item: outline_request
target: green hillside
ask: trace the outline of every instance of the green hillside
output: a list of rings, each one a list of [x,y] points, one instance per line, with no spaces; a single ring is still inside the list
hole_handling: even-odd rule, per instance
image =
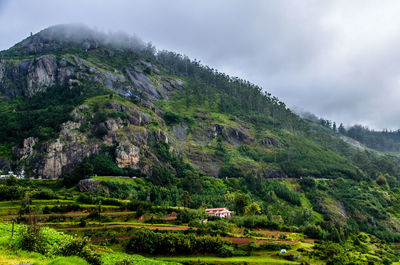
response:
[[[304,121],[275,97],[245,80],[228,76],[179,54],[159,50],[136,39],[110,40],[109,36],[78,26],[61,25],[46,29],[0,53],[0,94],[3,100],[0,106],[0,169],[4,172],[25,170],[26,179],[0,178],[0,219],[8,223],[14,222],[36,227],[30,216],[39,216],[37,223],[82,238],[89,237],[91,241],[86,244],[91,253],[101,254],[101,261],[92,261],[89,257],[77,252],[57,252],[55,256],[79,256],[90,263],[102,262],[109,265],[107,255],[143,254],[155,260],[167,260],[185,263],[198,260],[205,263],[259,263],[261,259],[270,264],[282,263],[349,264],[368,262],[387,264],[397,261],[395,243],[400,241],[400,158],[394,155],[357,148],[343,141],[340,134],[312,121]],[[44,251],[20,246],[22,260],[53,262]],[[228,220],[204,216],[204,208],[226,207],[233,211],[233,217]],[[16,247],[6,242],[2,247],[4,253]],[[288,249],[289,256],[278,252],[283,248]],[[199,222],[209,218],[207,225]],[[26,236],[40,236],[38,232]]]

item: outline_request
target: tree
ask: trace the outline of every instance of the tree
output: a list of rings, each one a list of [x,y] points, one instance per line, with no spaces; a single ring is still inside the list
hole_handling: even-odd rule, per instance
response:
[[[342,134],[346,134],[346,131],[342,123],[340,123],[338,130],[338,132]]]
[[[381,186],[383,186],[387,184],[387,180],[386,179],[383,175],[379,175],[377,179],[376,178],[376,183]]]
[[[245,211],[246,206],[249,204],[249,199],[247,195],[248,194],[241,193],[237,193],[234,198],[234,208],[235,212],[239,215],[243,215]]]
[[[245,214],[248,215],[252,215],[261,214],[261,209],[259,205],[255,202],[254,202],[249,205],[245,207]]]
[[[191,203],[192,203],[191,197],[190,196],[188,192],[186,191],[185,190],[181,197],[181,202],[184,207],[186,207]]]
[[[332,127],[333,131],[337,132],[336,131],[337,128],[336,127],[336,122],[333,122],[333,126]]]

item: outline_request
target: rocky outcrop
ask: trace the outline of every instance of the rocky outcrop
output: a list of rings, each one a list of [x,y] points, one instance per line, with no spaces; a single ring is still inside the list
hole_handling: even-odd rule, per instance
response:
[[[97,139],[90,139],[85,135],[79,132],[80,123],[70,121],[63,124],[61,130],[59,138],[52,142],[48,143],[45,147],[45,156],[42,163],[39,167],[38,174],[46,178],[56,178],[69,171],[74,167],[72,166],[81,162],[84,158],[89,156],[92,154],[99,152],[101,145],[101,141]]]
[[[157,89],[156,85],[154,84],[152,80],[145,75],[141,69],[134,67],[132,68],[127,68],[126,67],[125,72],[128,78],[133,84],[136,89],[141,92],[144,93],[149,100],[159,100],[163,97],[162,96]]]
[[[172,132],[175,137],[179,140],[181,141],[185,141],[187,137],[188,133],[188,129],[189,129],[186,125],[181,123],[182,124],[172,126]]]
[[[20,159],[25,159],[33,155],[34,153],[34,147],[36,144],[38,140],[39,139],[34,137],[31,137],[24,139],[23,146],[22,148],[18,150],[18,154],[20,157]]]
[[[140,151],[139,147],[136,146],[131,143],[127,142],[125,143],[120,143],[116,149],[116,161],[119,167],[122,168],[129,168],[138,169],[138,165],[140,158]]]
[[[37,92],[41,92],[46,91],[47,88],[55,84],[56,77],[57,73],[57,64],[55,56],[51,55],[43,55],[33,60],[33,61],[29,66],[28,71],[27,82],[27,86],[24,91],[24,95],[30,97],[37,93]]]
[[[3,78],[5,73],[4,74],[5,70],[5,60],[0,60],[0,82],[1,82]]]
[[[262,139],[259,143],[262,145],[263,145],[267,147],[281,147],[283,146],[282,143],[281,143],[277,140],[271,137],[266,137]]]
[[[223,126],[218,124],[214,124],[211,128],[210,136],[213,138],[217,138],[221,136],[223,140],[227,142],[232,145],[236,146],[245,143],[249,143],[253,142],[254,139],[248,134],[244,128],[226,128]]]
[[[95,192],[98,188],[100,184],[100,182],[96,180],[90,179],[82,179],[84,180],[80,180],[77,186],[80,192]]]

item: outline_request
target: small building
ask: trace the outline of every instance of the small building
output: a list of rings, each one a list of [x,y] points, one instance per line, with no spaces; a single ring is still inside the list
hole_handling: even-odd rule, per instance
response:
[[[213,216],[217,216],[221,218],[230,218],[231,216],[231,211],[230,211],[226,208],[210,208],[205,210],[206,214]]]

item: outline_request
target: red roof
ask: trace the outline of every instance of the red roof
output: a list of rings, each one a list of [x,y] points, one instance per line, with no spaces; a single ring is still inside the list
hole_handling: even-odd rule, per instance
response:
[[[206,212],[215,211],[230,211],[226,208],[210,208],[205,210]]]

